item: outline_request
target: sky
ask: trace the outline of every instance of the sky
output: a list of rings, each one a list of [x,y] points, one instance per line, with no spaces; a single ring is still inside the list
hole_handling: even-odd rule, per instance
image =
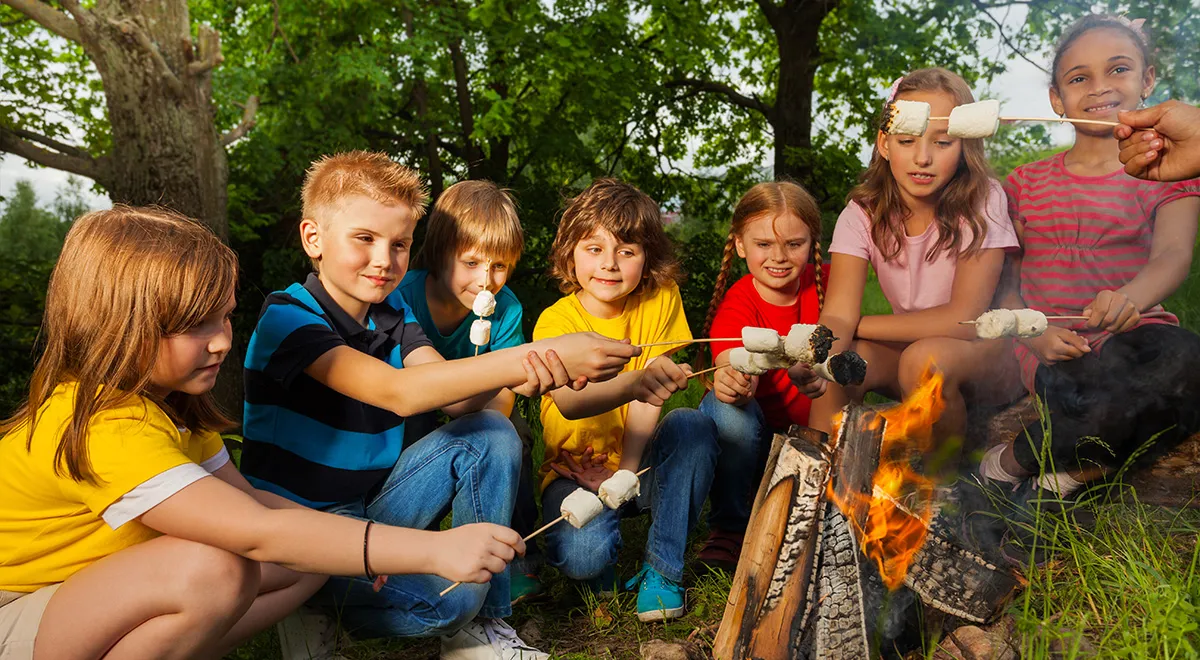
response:
[[[1006,71],[995,79],[990,87],[991,93],[980,94],[980,90],[976,90],[977,99],[983,96],[1002,100],[1002,114],[1017,116],[1053,116],[1047,94],[1047,78],[1045,73],[1021,58],[1010,57]],[[59,188],[66,184],[67,173],[45,168],[31,168],[23,159],[7,154],[0,154],[0,196],[10,195],[18,180],[28,180],[32,183],[40,201],[45,205],[53,200]],[[1051,130],[1052,140],[1059,145],[1071,142],[1073,131],[1069,126],[1054,125]],[[1024,8],[1020,8],[1002,20],[1009,31],[1015,30],[1023,20]],[[106,208],[112,204],[106,196],[87,191],[87,198],[95,209]],[[989,40],[981,44],[985,52],[994,53],[1004,47],[996,40]],[[870,152],[870,144],[864,144],[864,163]],[[765,162],[769,162],[770,154],[764,154]],[[886,90],[880,89],[881,100]]]

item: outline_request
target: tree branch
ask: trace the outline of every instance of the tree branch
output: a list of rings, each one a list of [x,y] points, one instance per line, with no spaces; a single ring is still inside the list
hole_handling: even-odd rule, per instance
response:
[[[1044,66],[1032,60],[1020,49],[1011,41],[1005,32],[1002,22],[997,19],[988,11],[988,7],[978,0],[971,0],[974,6],[996,25],[998,33],[1002,40],[1010,49],[1013,53],[1026,61],[1045,73],[1050,73]]]
[[[197,77],[206,73],[218,66],[223,62],[220,33],[207,25],[200,25],[198,33],[198,39],[199,59],[190,63],[187,68],[188,74]]]
[[[273,8],[273,16],[274,28],[271,35],[271,45],[268,45],[267,52],[269,53],[277,35],[282,37],[286,47],[294,62],[298,64],[300,60],[296,54],[282,26],[281,19],[281,10],[278,0],[272,0]]]
[[[38,0],[0,0],[0,4],[4,4],[10,7],[33,20],[46,29],[53,33],[76,43],[81,43],[81,36],[78,23],[69,16]]]
[[[228,146],[237,140],[245,136],[254,126],[256,122],[255,118],[259,105],[259,96],[253,95],[248,98],[246,103],[243,107],[243,115],[241,120],[238,125],[228,132],[222,135],[220,139],[222,147]]]
[[[66,155],[84,158],[91,158],[90,154],[79,148],[59,142],[51,138],[22,129],[8,129],[17,137],[33,142],[39,143]]]
[[[708,92],[717,94],[733,105],[757,111],[769,119],[774,108],[755,98],[745,96],[727,84],[716,82],[684,78],[667,82],[664,86],[669,89],[680,87],[686,87],[701,92]]]
[[[84,153],[72,147],[66,147],[78,153],[56,153],[36,146],[33,142],[51,145],[61,144],[51,139],[22,130],[18,132],[0,126],[0,152],[7,152],[43,166],[88,177],[104,185],[107,178],[104,169],[104,160]]]
[[[135,42],[150,58],[154,67],[167,86],[178,96],[183,96],[184,88],[181,82],[164,59],[158,48],[143,29],[131,19],[110,19],[109,23],[127,36],[132,37]]]

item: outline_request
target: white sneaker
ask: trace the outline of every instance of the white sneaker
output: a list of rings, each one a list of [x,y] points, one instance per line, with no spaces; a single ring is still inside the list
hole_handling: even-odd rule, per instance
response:
[[[477,618],[451,636],[442,636],[441,660],[547,660],[549,655],[525,644],[519,637],[514,629],[501,619]]]
[[[283,660],[346,660],[343,656],[336,653],[338,637],[336,624],[330,617],[312,608],[302,607],[277,623],[276,628],[280,643],[281,653]]]

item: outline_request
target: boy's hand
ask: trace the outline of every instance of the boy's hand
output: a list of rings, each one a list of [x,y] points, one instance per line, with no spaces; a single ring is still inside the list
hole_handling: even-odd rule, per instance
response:
[[[759,378],[739,372],[728,365],[714,372],[714,394],[719,401],[732,405],[739,406],[743,405],[753,398],[756,390]]]
[[[826,391],[829,382],[816,374],[807,364],[797,363],[788,369],[789,377],[802,394],[811,399],[820,398]]]
[[[607,338],[595,332],[583,332],[564,335],[535,342],[536,350],[543,352],[552,349],[557,353],[571,378],[576,381],[580,378],[585,378],[590,382],[599,382],[610,379],[618,375],[630,359],[641,354],[641,349],[630,344],[628,340],[619,341]]]
[[[596,493],[600,485],[615,473],[605,466],[608,458],[608,453],[595,454],[593,448],[588,447],[577,462],[569,452],[562,452],[560,456],[561,462],[552,463],[550,467],[562,477],[574,481],[582,487]]]
[[[654,360],[642,371],[642,375],[637,385],[635,399],[660,408],[673,393],[688,388],[688,377],[692,374],[690,366],[676,364],[669,355],[661,355]]]
[[[526,373],[527,381],[522,385],[511,390],[516,393],[528,397],[535,397],[543,395],[552,390],[568,385],[577,390],[582,388],[587,383],[587,379],[582,377],[578,379],[572,380],[567,372],[565,367],[555,351],[548,350],[544,361],[535,351],[529,351],[522,363]]]
[[[1048,365],[1079,358],[1092,350],[1084,338],[1071,330],[1050,325],[1043,334],[1037,337],[1021,340],[1037,357],[1042,364]]]
[[[1105,290],[1098,293],[1094,301],[1089,304],[1083,311],[1083,315],[1088,316],[1086,326],[1091,329],[1098,329],[1112,333],[1122,333],[1135,327],[1140,319],[1140,312],[1135,304],[1124,294],[1118,291],[1110,290]]]
[[[475,523],[453,528],[437,534],[438,547],[432,552],[435,562],[432,572],[449,580],[473,583],[485,583],[491,580],[492,575],[503,571],[515,556],[525,554],[525,544],[520,535],[512,529],[489,523]]]

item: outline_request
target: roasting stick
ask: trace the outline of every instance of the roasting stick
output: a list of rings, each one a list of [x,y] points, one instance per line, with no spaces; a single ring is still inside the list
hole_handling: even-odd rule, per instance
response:
[[[713,372],[727,365],[717,365],[698,372],[695,372],[688,376],[689,381],[692,378],[703,375],[708,373]]]
[[[1060,117],[1009,117],[1001,116],[998,121],[1005,122],[1021,122],[1025,121],[1046,122],[1052,122],[1099,125],[1115,127],[1120,125],[1119,122],[1100,120]],[[929,117],[929,121],[947,121],[950,119],[947,115],[940,117]]]
[[[666,341],[641,344],[635,346],[641,348],[668,345],[679,345],[697,343],[720,342],[742,342],[742,337],[736,338],[707,338],[680,340]]]
[[[1085,316],[1048,316],[1046,316],[1047,321],[1061,320],[1059,321],[1070,320],[1086,320],[1091,317]],[[960,321],[959,324],[966,325],[977,325],[977,320],[967,320],[965,321]]]
[[[544,525],[527,536],[523,538],[523,542],[527,542],[565,519],[567,515],[562,515]],[[455,582],[439,593],[439,597],[443,597],[448,593],[463,583],[461,582]],[[635,474],[639,477],[643,475],[652,468],[646,467]]]

